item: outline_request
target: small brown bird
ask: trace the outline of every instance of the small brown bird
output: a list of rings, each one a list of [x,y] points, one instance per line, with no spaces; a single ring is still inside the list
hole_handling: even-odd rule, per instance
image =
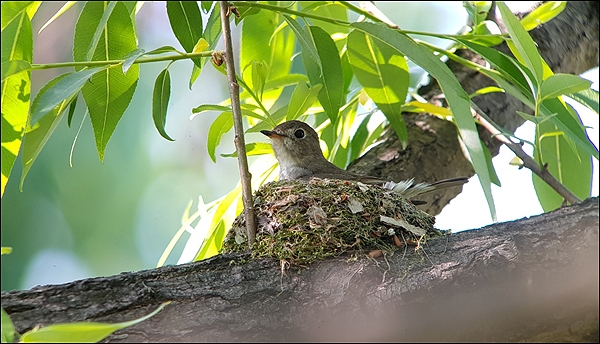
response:
[[[452,178],[428,184],[424,183],[413,184],[414,179],[396,183],[369,176],[364,176],[352,173],[335,166],[324,157],[319,144],[319,138],[315,130],[305,123],[297,120],[292,120],[280,124],[272,130],[262,130],[261,133],[269,137],[272,141],[272,146],[280,166],[280,180],[307,180],[311,178],[332,179],[359,181],[366,184],[382,184],[386,188],[391,189],[399,193],[404,197],[409,199],[418,195],[450,187],[462,185],[467,182],[469,178]]]

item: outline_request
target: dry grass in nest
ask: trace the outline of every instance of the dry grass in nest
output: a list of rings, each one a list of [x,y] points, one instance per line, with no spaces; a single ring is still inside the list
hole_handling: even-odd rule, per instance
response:
[[[363,251],[373,257],[385,253],[390,253],[405,245],[418,245],[428,238],[443,235],[441,231],[433,228],[435,218],[418,209],[411,203],[398,194],[375,185],[368,185],[351,181],[313,179],[309,182],[295,181],[282,181],[265,184],[254,195],[254,205],[258,220],[258,232],[252,250],[252,257],[272,257],[298,265],[305,264],[331,256],[336,256],[346,252]],[[242,252],[248,250],[245,230],[245,220],[242,213],[234,222],[225,240],[222,252]]]

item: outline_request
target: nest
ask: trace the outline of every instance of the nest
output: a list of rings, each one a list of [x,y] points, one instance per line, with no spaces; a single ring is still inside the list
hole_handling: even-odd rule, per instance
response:
[[[429,238],[443,235],[443,232],[434,228],[434,217],[418,209],[406,199],[394,192],[375,185],[368,185],[352,181],[312,179],[308,182],[298,181],[282,181],[265,184],[254,195],[254,206],[258,221],[256,240],[252,248],[252,257],[272,257],[299,265],[348,252],[364,252],[373,257],[392,252],[406,245],[419,245]],[[224,242],[222,252],[243,252],[248,250],[245,223],[245,219],[242,213],[234,222]]]

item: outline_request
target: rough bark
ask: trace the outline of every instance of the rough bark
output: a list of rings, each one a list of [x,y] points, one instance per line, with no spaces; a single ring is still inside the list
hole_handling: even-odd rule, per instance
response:
[[[12,318],[18,331],[25,331],[37,325],[88,320],[112,322],[129,320],[148,313],[164,301],[174,301],[156,316],[135,326],[119,331],[107,339],[111,342],[166,341],[418,341],[598,341],[598,240],[599,204],[597,198],[554,212],[431,240],[419,250],[412,248],[373,261],[362,254],[333,258],[302,268],[295,267],[282,272],[279,262],[271,259],[248,260],[248,255],[220,256],[201,262],[39,287],[26,291],[2,292],[2,306]]]
[[[465,158],[457,139],[455,126],[451,123],[426,114],[407,114],[403,115],[407,124],[409,135],[409,146],[404,152],[397,137],[391,129],[382,137],[382,142],[350,165],[348,169],[353,172],[397,181],[413,178],[418,182],[439,180],[454,177],[472,176],[474,172],[470,164]],[[599,65],[598,25],[599,7],[598,2],[568,2],[565,10],[553,20],[530,32],[542,56],[555,73],[565,73],[580,74]],[[508,94],[492,93],[474,99],[475,103],[496,122],[512,133],[525,122],[515,111],[520,111],[531,114],[531,110]],[[468,94],[495,83],[486,77],[457,63],[451,61],[446,63]],[[438,214],[445,205],[461,191],[451,188],[423,198],[429,205],[422,209],[433,215]],[[421,95],[429,101],[437,105],[445,106],[443,94],[434,79],[430,84],[420,90]],[[494,156],[498,154],[500,143],[487,132],[479,127],[480,137]],[[461,56],[477,63],[484,64],[479,56],[466,50],[456,52]],[[505,44],[496,47],[502,52],[511,55]]]

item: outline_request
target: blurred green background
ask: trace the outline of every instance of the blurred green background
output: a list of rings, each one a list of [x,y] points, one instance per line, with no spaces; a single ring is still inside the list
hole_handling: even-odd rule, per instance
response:
[[[207,102],[219,102],[227,97],[228,91],[221,75],[208,66],[191,91],[188,87],[192,61],[180,61],[171,66],[172,91],[167,130],[176,142],[167,142],[156,132],[151,116],[151,96],[155,78],[167,63],[141,65],[141,76],[133,99],[108,144],[104,162],[99,161],[89,117],[85,119],[75,145],[73,156],[73,167],[69,167],[69,154],[85,113],[83,101],[79,102],[71,127],[63,120],[35,163],[25,181],[23,192],[19,191],[19,180],[22,168],[20,159],[16,162],[1,202],[1,245],[13,247],[13,253],[2,257],[2,290],[29,288],[37,284],[59,283],[85,277],[116,274],[125,271],[153,268],[169,241],[180,226],[181,215],[190,200],[197,202],[200,193],[207,202],[224,195],[235,186],[238,178],[236,159],[221,159],[217,165],[211,162],[206,153],[206,133],[216,114],[199,116],[190,122],[191,108]],[[60,2],[44,2],[33,19],[34,45],[34,63],[72,61],[73,29],[83,3],[78,3],[38,35],[38,30],[64,4]],[[169,27],[164,3],[146,3],[137,15],[139,46],[148,51],[164,45],[180,47]],[[67,70],[33,71],[32,96],[52,78]],[[220,152],[233,152],[231,137],[226,137]],[[183,247],[183,241],[166,263],[174,265]]]

